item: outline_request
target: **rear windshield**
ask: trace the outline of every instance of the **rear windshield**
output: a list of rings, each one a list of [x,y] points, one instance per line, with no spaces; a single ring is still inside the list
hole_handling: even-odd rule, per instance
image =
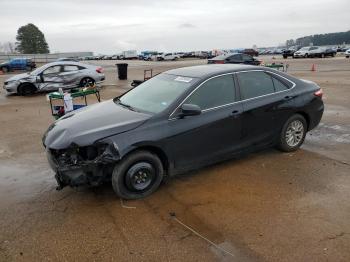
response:
[[[158,113],[164,110],[171,104],[182,94],[191,86],[197,81],[197,78],[185,77],[167,74],[163,73],[152,78],[148,80],[141,84],[122,96],[115,102],[119,101],[123,105],[129,106],[137,110],[139,110],[154,113]]]

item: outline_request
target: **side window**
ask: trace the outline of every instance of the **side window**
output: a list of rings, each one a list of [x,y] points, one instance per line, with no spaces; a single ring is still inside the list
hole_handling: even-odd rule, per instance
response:
[[[237,55],[233,55],[228,58],[230,60],[228,61],[235,62],[242,62],[242,55],[240,54],[235,54]]]
[[[242,99],[247,99],[256,97],[269,94],[274,93],[274,86],[272,80],[272,78],[267,74],[261,71],[250,71],[252,72],[248,72],[238,73],[237,75],[239,82]]]
[[[235,101],[235,90],[234,83],[232,75],[227,75],[223,76],[220,76],[207,81],[196,90],[184,103],[189,104],[194,104],[199,106],[203,110],[231,103]]]
[[[60,72],[61,68],[61,66],[53,66],[51,67],[50,67],[43,71],[43,75],[54,74],[58,74]]]
[[[275,89],[276,92],[288,90],[286,89],[289,89],[288,86],[287,86],[279,80],[272,76],[272,78]]]
[[[79,69],[79,67],[75,65],[65,65],[64,68],[64,72],[78,71]]]
[[[244,62],[252,61],[253,60],[251,56],[244,54],[242,56]]]

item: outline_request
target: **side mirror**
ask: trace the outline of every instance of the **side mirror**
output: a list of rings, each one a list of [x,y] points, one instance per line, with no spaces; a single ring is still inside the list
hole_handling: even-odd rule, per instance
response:
[[[186,116],[192,116],[201,114],[201,109],[198,105],[190,104],[183,104],[181,107],[180,117],[182,118]]]

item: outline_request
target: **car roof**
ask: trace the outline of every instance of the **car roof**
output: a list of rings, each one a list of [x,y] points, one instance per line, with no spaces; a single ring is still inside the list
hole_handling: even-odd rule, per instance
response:
[[[44,68],[45,66],[45,68],[57,65],[75,65],[85,67],[94,67],[94,65],[87,64],[85,63],[70,61],[54,61],[56,62],[51,62],[46,64],[42,66]]]
[[[264,67],[258,66],[247,65],[239,64],[211,64],[207,65],[202,65],[186,67],[169,70],[163,73],[169,74],[183,76],[198,78],[205,78],[221,74],[247,70],[261,69],[265,69]]]

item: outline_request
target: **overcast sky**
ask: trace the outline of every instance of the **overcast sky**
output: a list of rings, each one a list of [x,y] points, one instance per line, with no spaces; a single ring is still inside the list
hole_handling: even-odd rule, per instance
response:
[[[92,51],[99,53],[113,54],[123,50],[135,49],[139,51],[146,50],[171,51],[182,51],[224,49],[246,47],[252,47],[255,43],[258,47],[278,45],[286,40],[312,34],[345,31],[350,30],[350,0],[247,0],[129,0],[60,0],[56,1],[44,0],[0,0],[0,42],[15,41],[16,32],[19,27],[28,23],[34,23],[44,33],[51,52]]]

